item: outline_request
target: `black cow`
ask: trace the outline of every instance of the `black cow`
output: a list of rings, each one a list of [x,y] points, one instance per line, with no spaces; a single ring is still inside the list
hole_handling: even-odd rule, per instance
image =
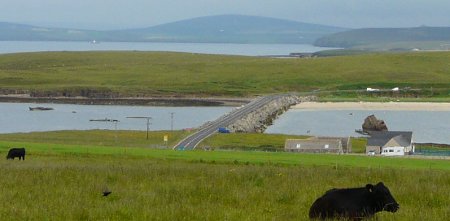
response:
[[[10,159],[14,160],[14,158],[18,157],[20,161],[21,157],[23,161],[24,159],[25,161],[25,148],[11,148],[9,151],[7,156],[6,159]]]
[[[309,213],[309,217],[312,219],[321,219],[321,220],[333,218],[340,218],[356,220],[360,220],[371,217],[376,213],[384,210],[394,213],[399,209],[399,205],[393,197],[387,187],[381,182],[375,185],[369,184],[364,187],[359,188],[337,189],[332,189],[328,191],[321,197],[316,200],[311,207]]]

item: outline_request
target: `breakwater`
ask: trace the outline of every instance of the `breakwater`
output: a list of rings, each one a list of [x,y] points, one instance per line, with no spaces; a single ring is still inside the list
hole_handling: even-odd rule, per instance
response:
[[[293,95],[288,95],[284,96],[281,96],[273,100],[262,107],[253,111],[239,119],[234,122],[227,127],[231,132],[240,133],[263,133],[268,126],[272,125],[273,121],[280,115],[286,111],[292,106],[297,104],[301,102],[312,101],[316,99],[315,97],[300,97]]]

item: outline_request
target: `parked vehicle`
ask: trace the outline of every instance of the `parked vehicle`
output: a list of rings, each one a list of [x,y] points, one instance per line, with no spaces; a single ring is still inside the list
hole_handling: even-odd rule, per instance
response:
[[[218,132],[221,133],[230,133],[230,131],[226,128],[222,127],[218,129]]]
[[[368,154],[366,155],[370,156],[374,156],[375,155],[375,151],[373,150],[370,151],[366,153]]]

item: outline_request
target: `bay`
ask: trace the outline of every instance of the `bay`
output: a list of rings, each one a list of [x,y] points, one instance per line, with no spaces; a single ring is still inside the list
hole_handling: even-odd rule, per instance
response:
[[[193,53],[216,54],[233,55],[256,56],[281,55],[287,55],[300,52],[305,53],[310,53],[334,48],[316,47],[312,45],[304,44],[232,44],[210,43],[163,43],[141,42],[102,42],[94,44],[90,42],[73,42],[43,41],[0,41],[0,54],[10,53],[27,52],[56,51],[158,51],[181,52]]]
[[[137,106],[94,105],[49,104],[21,103],[0,103],[0,133],[30,132],[37,131],[74,130],[107,129],[112,130],[116,129],[121,130],[147,130],[147,123],[146,119],[126,118],[129,117],[151,117],[150,124],[150,130],[170,130],[172,122],[171,113],[173,113],[173,130],[179,130],[189,128],[199,127],[208,121],[212,121],[232,110],[232,107],[159,107]],[[44,111],[30,111],[28,107],[36,107],[38,106],[55,108],[54,110]],[[107,121],[89,121],[92,120],[106,119],[118,120],[117,125],[113,122]]]
[[[274,122],[274,124],[267,128],[266,133],[275,133],[299,135],[330,136],[351,136],[356,137],[363,136],[355,132],[355,129],[362,129],[362,125],[366,117],[373,114],[379,119],[384,120],[387,126],[389,131],[413,131],[413,138],[415,142],[422,143],[437,143],[450,144],[450,111],[410,111],[358,110],[328,110],[324,111],[316,110],[307,110],[291,109]]]
[[[44,104],[28,103],[0,103],[0,133],[8,133],[42,131],[103,129],[112,130],[146,130],[146,120],[126,117],[151,117],[150,130],[170,130],[172,123],[171,113],[173,113],[173,129],[178,130],[198,127],[209,121],[212,121],[231,111],[234,107],[161,107],[139,106],[101,105]],[[366,117],[373,114],[379,119],[384,120],[391,131],[413,131],[413,138],[416,143],[439,143],[450,144],[450,111],[404,111],[362,110],[328,110],[324,111],[291,109],[279,117],[265,132],[269,134],[282,134],[328,136],[349,136],[358,137],[363,136],[355,132],[355,129],[360,129]],[[28,107],[37,107],[35,106],[51,107],[55,109],[48,111],[30,111]],[[119,120],[117,124],[107,121],[91,121],[105,119]]]

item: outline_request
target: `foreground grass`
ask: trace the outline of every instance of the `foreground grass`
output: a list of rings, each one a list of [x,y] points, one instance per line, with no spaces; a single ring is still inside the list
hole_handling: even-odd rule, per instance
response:
[[[63,131],[0,135],[0,156],[5,156],[9,147],[27,147],[27,161],[10,161],[0,158],[0,217],[4,220],[306,220],[309,207],[314,200],[330,188],[362,186],[368,183],[385,182],[402,207],[397,214],[382,213],[376,216],[383,220],[446,220],[450,212],[448,207],[450,186],[450,165],[447,160],[412,159],[325,154],[297,154],[278,152],[228,151],[174,151],[170,149],[156,149],[147,147],[159,145],[163,135],[168,134],[171,138],[185,136],[187,132],[152,132],[146,141],[144,132],[95,130],[91,131]],[[210,141],[221,143],[226,140],[236,143],[249,143],[251,147],[263,142],[272,141],[274,146],[285,138],[280,135],[226,135],[217,136]],[[112,195],[103,198],[100,193],[106,187],[113,191]],[[354,144],[364,143],[364,140],[354,140]],[[415,211],[424,211],[419,214]]]
[[[302,163],[295,166],[251,163],[245,164],[228,161],[220,163],[166,159],[159,157],[120,155],[76,154],[41,154],[31,147],[31,152],[26,161],[14,161],[0,160],[0,187],[0,217],[4,220],[307,220],[307,213],[312,202],[327,190],[334,187],[353,187],[383,181],[389,188],[402,208],[395,214],[383,212],[377,215],[378,220],[447,220],[450,214],[449,201],[450,181],[449,170],[351,167],[317,166],[306,166]],[[107,187],[113,192],[109,197],[101,197],[101,191]],[[189,160],[188,152],[171,152],[178,154]],[[189,152],[195,154],[217,154],[210,152]],[[299,157],[303,155],[290,154]],[[396,159],[391,159],[395,165]],[[322,155],[325,159],[329,155]],[[166,151],[156,150],[161,153]]]
[[[446,52],[420,53],[377,54],[309,59],[278,59],[255,57],[211,55],[184,53],[140,52],[45,52],[41,53],[25,53],[0,55],[0,89],[9,89],[28,90],[41,95],[62,95],[71,96],[101,93],[114,94],[118,96],[159,95],[180,95],[225,96],[245,96],[272,93],[312,91],[316,89],[331,90],[365,89],[366,87],[379,88],[407,87],[423,89],[433,88],[433,94],[419,94],[419,96],[448,97],[450,85],[450,68],[448,64],[450,53]],[[344,94],[338,97],[349,96]]]

